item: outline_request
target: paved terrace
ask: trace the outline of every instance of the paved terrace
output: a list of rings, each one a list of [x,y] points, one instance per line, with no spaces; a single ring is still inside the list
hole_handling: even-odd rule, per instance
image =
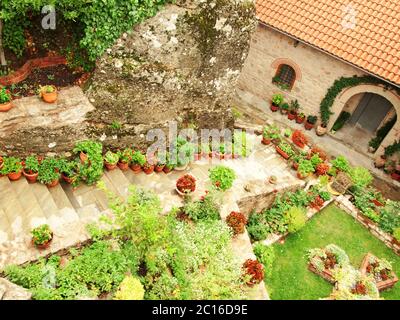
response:
[[[0,269],[9,264],[22,264],[79,244],[89,239],[85,224],[96,221],[102,215],[111,215],[106,195],[94,186],[83,185],[74,190],[71,186],[63,183],[53,188],[48,188],[40,183],[30,184],[24,179],[10,183],[7,177],[1,177],[0,182]],[[299,180],[292,174],[287,165],[275,151],[272,146],[266,147],[260,143],[260,137],[253,135],[250,137],[254,144],[254,150],[249,158],[230,160],[212,160],[204,159],[193,164],[184,172],[174,171],[169,174],[157,173],[147,175],[142,172],[136,175],[132,170],[124,171],[117,169],[110,171],[106,171],[102,178],[108,188],[119,196],[126,198],[128,193],[128,186],[133,184],[153,190],[160,196],[165,214],[173,207],[181,206],[183,202],[182,198],[176,194],[175,187],[176,180],[187,171],[198,178],[198,187],[193,197],[199,197],[211,186],[208,177],[208,169],[217,164],[223,164],[235,170],[237,177],[231,190],[225,192],[221,215],[223,219],[232,211],[239,211],[238,202],[242,208],[254,208],[252,201],[259,201],[266,195],[272,195],[276,190],[291,189],[304,185],[304,181]],[[43,223],[48,223],[54,232],[54,238],[49,249],[40,251],[32,246],[30,232],[32,228]],[[232,239],[232,248],[239,259],[244,262],[247,258],[254,258],[249,236],[245,233]],[[269,299],[263,283],[250,289],[249,296],[253,299]],[[270,175],[275,175],[278,180],[277,185],[272,185],[267,182]]]

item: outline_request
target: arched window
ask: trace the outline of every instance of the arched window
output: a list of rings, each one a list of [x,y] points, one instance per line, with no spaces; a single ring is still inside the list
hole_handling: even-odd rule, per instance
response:
[[[292,89],[293,86],[296,79],[296,73],[294,69],[290,66],[286,64],[281,64],[277,69],[276,75],[273,79],[273,83],[277,85],[283,89]]]

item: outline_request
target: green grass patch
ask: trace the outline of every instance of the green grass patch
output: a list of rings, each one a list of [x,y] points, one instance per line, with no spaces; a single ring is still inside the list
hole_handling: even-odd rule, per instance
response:
[[[365,228],[358,223],[350,216],[332,204],[309,221],[303,229],[287,238],[284,244],[274,244],[276,258],[272,268],[272,275],[264,279],[272,299],[281,300],[304,300],[325,298],[332,292],[333,286],[323,279],[308,270],[306,254],[308,249],[325,246],[331,243],[335,244],[344,249],[348,255],[353,266],[359,268],[362,260],[366,253],[370,252],[379,258],[385,258],[390,261],[396,274],[400,276],[400,257],[388,248]],[[400,300],[400,285],[398,282],[393,289],[380,293],[384,299]]]

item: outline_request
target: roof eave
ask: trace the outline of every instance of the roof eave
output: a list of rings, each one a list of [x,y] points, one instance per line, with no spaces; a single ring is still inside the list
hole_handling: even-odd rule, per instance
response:
[[[397,84],[386,79],[365,69],[358,66],[344,59],[339,57],[308,42],[296,37],[295,36],[280,29],[272,26],[266,23],[259,19],[258,18],[259,23],[266,27],[270,28],[293,39],[313,48],[338,60],[359,70],[377,78],[385,82],[398,88],[400,88],[400,84]]]

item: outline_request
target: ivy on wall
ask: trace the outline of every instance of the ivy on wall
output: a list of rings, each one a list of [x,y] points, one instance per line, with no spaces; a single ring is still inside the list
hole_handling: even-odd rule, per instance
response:
[[[377,78],[367,75],[369,76],[364,76],[342,77],[336,80],[333,84],[328,90],[326,95],[322,101],[320,105],[321,122],[324,124],[328,124],[330,117],[333,113],[331,110],[332,105],[337,97],[344,89],[352,87],[363,84],[380,84],[384,85],[386,89],[393,89],[400,94],[400,89],[392,86]]]
[[[98,57],[119,38],[122,33],[131,29],[132,26],[156,14],[160,7],[170,0],[94,0],[90,1],[76,0],[1,0],[0,5],[0,17],[4,22],[5,27],[4,32],[5,46],[19,53],[25,45],[25,39],[20,36],[20,31],[26,23],[29,15],[34,15],[39,14],[43,6],[48,5],[54,5],[58,17],[62,16],[65,19],[82,26],[83,32],[81,39],[78,41],[81,48],[86,49],[90,60],[94,61]],[[14,30],[18,30],[18,35]]]

